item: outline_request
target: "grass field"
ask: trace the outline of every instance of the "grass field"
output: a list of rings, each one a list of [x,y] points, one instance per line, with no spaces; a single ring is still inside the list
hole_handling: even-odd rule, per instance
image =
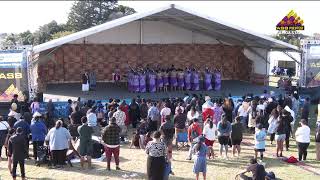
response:
[[[45,165],[38,167],[33,164],[33,160],[28,160],[26,167],[26,175],[28,179],[51,180],[59,179],[64,180],[88,180],[121,179],[146,179],[146,160],[147,156],[143,150],[135,149],[129,149],[128,145],[121,145],[120,156],[120,163],[121,171],[116,171],[113,163],[111,166],[111,171],[106,171],[106,162],[102,162],[94,163],[94,169],[90,170],[81,170],[79,163],[74,165],[72,168],[66,167],[63,169],[50,169]],[[231,158],[231,152],[229,148],[229,152],[230,158],[227,160],[217,157],[213,160],[208,160],[207,175],[207,179],[226,180],[230,180],[235,179],[235,175],[247,166],[249,158],[253,156],[254,152],[249,143],[253,143],[252,135],[246,134],[244,141],[248,145],[242,145],[242,152],[240,158]],[[276,176],[280,179],[285,180],[298,180],[302,179],[309,180],[315,180],[320,179],[320,176],[303,169],[296,165],[288,164],[274,157],[275,151],[275,145],[271,146],[268,140],[264,162],[266,163],[266,170],[275,172]],[[185,179],[195,179],[194,173],[192,173],[193,161],[185,160],[187,154],[187,150],[178,151],[174,149],[173,156],[174,159],[172,164],[175,175],[170,177],[170,179],[180,180]],[[315,160],[315,154],[314,131],[312,137],[312,141],[308,151],[308,159],[305,163],[319,173],[320,173],[320,162]],[[3,160],[0,164],[0,172],[1,180],[11,179],[10,175],[7,169],[7,162]],[[297,157],[297,150],[295,142],[292,138],[290,141],[290,147],[288,152],[284,151],[284,156],[293,156]],[[218,150],[218,145],[217,143],[213,146],[217,155]],[[311,119],[313,131],[315,119],[313,115],[312,121]],[[18,169],[18,175],[20,172]]]

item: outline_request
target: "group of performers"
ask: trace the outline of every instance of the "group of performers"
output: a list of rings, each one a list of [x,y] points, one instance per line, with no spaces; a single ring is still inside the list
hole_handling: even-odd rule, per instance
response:
[[[147,92],[167,92],[168,90],[175,91],[181,91],[186,90],[197,91],[201,89],[208,91],[213,89],[217,91],[221,89],[221,72],[217,69],[211,72],[209,68],[206,68],[203,74],[196,68],[185,68],[185,70],[178,68],[178,69],[173,66],[166,69],[162,68],[158,68],[152,69],[148,67],[144,68],[140,68],[136,70],[130,68],[130,72],[127,75],[128,87],[129,92],[142,93]],[[203,79],[203,86],[200,85],[201,79]]]

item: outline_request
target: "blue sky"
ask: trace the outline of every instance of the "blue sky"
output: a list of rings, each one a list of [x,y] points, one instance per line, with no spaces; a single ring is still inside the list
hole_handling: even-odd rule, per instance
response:
[[[152,1],[120,1],[119,4],[130,6],[139,12],[152,9],[166,4],[175,3],[213,17],[262,34],[272,34],[276,33],[275,26],[290,10],[294,10],[304,21],[305,29],[304,34],[311,35],[316,32],[320,33],[319,12],[320,2],[314,1],[291,1],[245,1],[241,2],[237,1],[233,2],[229,1],[224,2],[220,1]],[[8,32],[12,32],[16,33],[28,30],[35,31],[38,27],[55,19],[58,23],[65,23],[67,20],[67,16],[73,1],[0,1],[0,33]]]

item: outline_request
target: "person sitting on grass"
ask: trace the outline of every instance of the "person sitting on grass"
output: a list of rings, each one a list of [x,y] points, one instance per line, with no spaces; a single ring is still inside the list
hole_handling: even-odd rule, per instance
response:
[[[236,177],[240,177],[240,179],[247,180],[265,180],[266,174],[267,174],[263,165],[257,163],[257,159],[253,158],[251,158],[250,161],[250,165],[244,170],[238,174],[237,173]],[[247,172],[251,172],[252,173],[252,177],[245,175]]]
[[[265,150],[265,142],[266,134],[265,129],[264,129],[262,124],[258,124],[257,129],[255,133],[254,140],[255,138],[255,157],[256,159],[259,151],[260,153],[260,160],[263,160],[263,153]]]
[[[130,150],[132,147],[133,146],[137,149],[141,148],[140,147],[140,137],[138,128],[134,134],[133,132],[132,141],[131,139]]]

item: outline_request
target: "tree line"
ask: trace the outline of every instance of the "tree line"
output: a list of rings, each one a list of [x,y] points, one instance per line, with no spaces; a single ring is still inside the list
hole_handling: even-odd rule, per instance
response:
[[[54,20],[48,23],[41,26],[34,32],[28,30],[24,32],[15,34],[13,33],[7,34],[1,44],[2,48],[9,47],[14,47],[20,45],[36,45],[74,33],[109,21],[118,18],[135,13],[136,11],[132,8],[125,6],[119,5],[117,0],[87,0],[83,1],[76,1],[73,3],[69,13],[68,14],[68,21],[64,24],[59,24]]]

